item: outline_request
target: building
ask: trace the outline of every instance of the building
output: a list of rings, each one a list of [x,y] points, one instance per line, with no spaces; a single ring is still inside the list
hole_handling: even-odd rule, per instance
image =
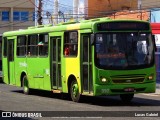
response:
[[[85,10],[85,14],[87,14],[86,19],[88,19],[98,17],[106,17],[106,16],[110,17],[114,19],[137,19],[146,20],[150,20],[150,14],[151,16],[150,10],[153,8],[159,8],[160,0],[126,0],[86,0],[85,3],[85,8],[88,8],[86,9]]]
[[[34,0],[0,0],[0,48],[2,47],[2,34],[7,31],[22,29],[24,29],[30,26],[34,26],[35,22],[35,9]],[[0,49],[0,77],[2,77],[2,63],[1,56],[2,50]]]
[[[146,9],[159,8],[160,6],[159,7],[160,1],[160,0],[137,0],[139,9]]]
[[[137,0],[86,0],[85,3],[86,6],[84,7],[88,9],[85,12],[88,14],[87,19],[98,17],[106,16],[111,15],[114,13],[118,12],[116,11],[126,10],[133,9],[137,9],[138,5]]]
[[[35,4],[34,0],[0,0],[0,34],[1,34],[6,31],[14,30],[23,29],[27,28],[29,26],[33,26],[35,23],[35,7],[34,2]]]
[[[60,0],[43,0],[43,10],[48,12],[48,10],[50,14],[51,15],[46,17],[45,21],[49,18],[48,23],[53,24],[55,20],[56,22],[56,17],[53,15],[56,14],[58,15],[59,22],[65,22],[71,19],[72,18],[78,18],[78,20],[86,19],[90,19],[100,17],[110,17],[114,19],[128,19],[149,20],[152,18],[151,17],[155,19],[155,15],[152,15],[154,14],[150,12],[154,8],[159,8],[160,0],[151,0],[153,1],[147,0],[66,0],[68,1]],[[57,5],[57,11],[61,11],[59,12],[64,14],[54,13]],[[55,5],[55,1],[59,2],[57,3],[59,4]],[[52,18],[52,21],[50,16],[54,16]]]

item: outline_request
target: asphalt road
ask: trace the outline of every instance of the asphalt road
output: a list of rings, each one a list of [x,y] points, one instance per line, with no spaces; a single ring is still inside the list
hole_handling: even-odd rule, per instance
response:
[[[123,103],[118,96],[93,97],[83,96],[81,103],[77,103],[73,102],[68,98],[67,97],[63,98],[60,94],[53,94],[52,92],[36,90],[32,91],[31,95],[24,95],[22,89],[22,88],[17,87],[4,84],[5,83],[0,83],[0,114],[3,112],[12,112],[11,114],[15,117],[19,113],[24,115],[24,117],[28,117],[28,113],[30,116],[31,114],[31,119],[73,119],[80,119],[78,120],[85,119],[110,119],[112,120],[115,119],[119,120],[124,119],[131,119],[138,120],[149,119],[147,120],[153,119],[158,120],[160,117],[160,94],[136,94],[134,98],[131,103],[127,104]],[[155,117],[151,116],[146,116],[146,114],[149,115],[155,115]],[[36,114],[33,118],[32,113]],[[22,118],[25,119],[30,119],[30,118]],[[39,118],[35,117],[37,115],[38,117]],[[5,118],[6,119],[11,119],[9,118]],[[158,113],[158,117],[156,116]],[[15,114],[12,113],[15,112]],[[145,118],[144,116],[145,113]],[[0,119],[5,119],[1,118]]]

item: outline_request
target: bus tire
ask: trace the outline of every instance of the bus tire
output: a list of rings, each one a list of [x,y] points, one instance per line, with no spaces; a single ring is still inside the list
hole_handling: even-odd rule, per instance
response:
[[[23,78],[23,93],[27,95],[29,94],[30,88],[29,90],[29,85],[28,80],[26,74]]]
[[[72,101],[77,102],[79,102],[80,99],[80,95],[77,81],[75,80],[71,82],[70,91],[70,93]]]
[[[130,103],[134,96],[134,94],[121,94],[120,96],[121,100],[125,103]]]

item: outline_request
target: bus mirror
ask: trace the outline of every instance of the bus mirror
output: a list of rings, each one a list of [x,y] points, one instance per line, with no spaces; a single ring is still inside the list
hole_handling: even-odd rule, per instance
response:
[[[155,35],[152,35],[152,39],[154,44],[155,50],[156,53],[157,51],[156,42]]]
[[[91,34],[90,37],[90,42],[92,46],[94,44],[95,34]]]

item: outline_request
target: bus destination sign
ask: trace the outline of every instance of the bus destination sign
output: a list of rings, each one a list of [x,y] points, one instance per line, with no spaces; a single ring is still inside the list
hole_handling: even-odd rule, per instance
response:
[[[97,30],[100,31],[110,31],[125,30],[123,31],[132,30],[149,30],[149,23],[139,22],[110,22],[106,23],[101,23],[97,24]]]

